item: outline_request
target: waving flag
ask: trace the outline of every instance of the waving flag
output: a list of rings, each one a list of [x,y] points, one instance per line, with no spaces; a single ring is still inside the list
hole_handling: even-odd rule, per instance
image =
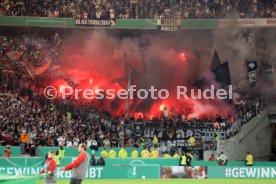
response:
[[[26,66],[27,71],[31,78],[33,78],[42,74],[48,69],[52,62],[49,58],[44,59],[47,60],[47,63],[42,66],[38,67],[35,67],[31,65]]]
[[[15,51],[11,51],[6,54],[12,61],[17,61],[23,54],[23,52]]]

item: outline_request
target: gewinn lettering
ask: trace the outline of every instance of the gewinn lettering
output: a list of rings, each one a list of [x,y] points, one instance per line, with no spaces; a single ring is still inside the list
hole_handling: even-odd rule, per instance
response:
[[[230,168],[230,167],[225,170],[225,177],[230,178],[275,178],[276,176],[276,168],[266,167],[261,168],[257,167],[243,168]]]

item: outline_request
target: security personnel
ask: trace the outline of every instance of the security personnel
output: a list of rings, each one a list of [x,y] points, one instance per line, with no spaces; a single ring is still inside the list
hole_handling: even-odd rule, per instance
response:
[[[103,148],[102,152],[101,150],[100,156],[104,158],[108,158],[109,155],[108,154],[106,150],[106,148]]]
[[[138,158],[138,152],[136,148],[137,147],[135,147],[131,154],[131,158]]]
[[[168,152],[165,152],[164,156],[163,154],[163,158],[172,158],[170,154]]]
[[[63,146],[60,146],[59,153],[61,159],[64,159],[65,155],[65,149],[64,151]]]
[[[54,158],[54,159],[56,162],[56,166],[60,166],[60,158],[59,151],[56,151]]]
[[[128,153],[127,152],[124,148],[123,146],[119,152],[119,158],[127,158],[128,157]]]
[[[173,158],[181,159],[180,158],[180,157],[178,153],[176,151],[173,156]]]
[[[187,166],[191,166],[192,161],[193,157],[194,156],[190,153],[187,153],[186,156],[186,164]]]
[[[141,158],[149,158],[150,156],[150,151],[149,153],[148,148],[147,150],[145,146],[144,148],[141,152]]]
[[[158,139],[156,135],[154,135],[153,138],[153,144],[155,148],[158,144]]]
[[[253,157],[252,153],[251,155],[250,152],[247,152],[246,159],[245,157],[246,166],[253,166],[253,161],[254,163]]]
[[[94,154],[92,154],[89,162],[90,164],[90,166],[96,166],[97,164],[96,158],[95,158]]]
[[[186,160],[187,160],[186,154],[183,154],[180,158],[179,165],[182,166],[186,166],[187,164]]]
[[[196,140],[192,135],[188,140],[188,146],[191,147],[195,147],[196,141]]]
[[[117,154],[115,150],[111,147],[108,153],[109,158],[116,158]]]
[[[145,141],[143,137],[142,136],[139,140],[141,148],[142,147],[146,146],[145,145]]]
[[[157,148],[155,148],[151,151],[150,156],[150,158],[158,158],[159,153],[158,152]]]

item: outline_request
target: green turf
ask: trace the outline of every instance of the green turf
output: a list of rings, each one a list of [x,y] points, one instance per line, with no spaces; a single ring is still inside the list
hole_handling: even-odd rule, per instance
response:
[[[96,179],[87,179],[82,182],[82,184],[276,184],[276,179],[214,179],[202,180],[204,179],[199,180],[187,179],[159,179],[142,179],[132,180],[124,179],[126,180],[116,179],[100,179],[102,180]],[[71,180],[58,180],[57,184],[69,184]],[[44,180],[42,180],[37,183],[39,184],[44,184]]]

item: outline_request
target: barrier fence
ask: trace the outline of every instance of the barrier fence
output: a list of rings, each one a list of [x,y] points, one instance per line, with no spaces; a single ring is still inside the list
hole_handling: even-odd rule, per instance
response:
[[[46,27],[59,27],[78,28],[83,27],[87,28],[92,27],[109,27],[115,29],[160,29],[160,23],[162,27],[163,26],[172,27],[171,24],[176,24],[175,26],[181,29],[209,29],[226,28],[235,26],[243,28],[270,27],[276,27],[276,18],[242,19],[180,19],[165,19],[168,25],[162,25],[161,20],[149,19],[127,19],[105,20],[90,20],[84,21],[76,20],[72,18],[60,18],[38,17],[33,17],[23,16],[19,17],[15,16],[0,16],[0,25],[9,26],[23,26]],[[177,23],[180,21],[180,24]]]
[[[21,156],[21,154],[20,147],[18,146],[12,146],[10,147],[12,154],[12,156],[17,157]],[[4,155],[4,151],[6,147],[4,146],[0,146],[0,156],[3,156]]]
[[[170,166],[174,165],[175,166],[179,165],[179,159],[167,158],[169,159],[163,158],[144,158],[146,159],[140,158],[135,159],[129,158],[123,158],[125,159],[117,158],[105,158],[106,166],[121,165],[153,165],[166,166]],[[22,158],[24,157],[12,158],[7,158],[1,157],[0,160],[0,166],[7,167],[18,167],[29,167],[42,166],[44,163],[45,157],[30,157]],[[196,160],[192,161],[192,166],[217,166],[217,162],[215,161],[197,161]],[[245,165],[245,161],[228,161],[227,166],[236,167],[241,167]],[[62,167],[63,166],[70,164],[77,157],[64,157],[66,158],[60,160],[62,161],[60,163]],[[262,162],[256,161],[255,163],[254,161],[254,166],[270,166],[272,167],[276,165],[276,162]]]
[[[138,178],[146,179],[155,179],[184,178],[199,179],[232,178],[276,178],[276,167],[220,167],[208,166],[210,167],[202,166],[192,166],[188,167],[180,166],[160,166],[156,165],[140,166],[109,166],[89,167],[86,174],[86,178],[91,179],[140,179]],[[6,167],[0,166],[0,173],[6,173],[7,175],[22,176],[32,176],[39,175],[40,171],[42,170],[42,166],[28,167],[11,167],[13,166]],[[71,171],[60,171],[58,170],[56,175],[58,179],[67,179],[71,177]]]
[[[137,158],[137,159],[126,158],[124,159],[116,158],[108,159],[109,158],[105,159],[106,166],[121,165],[156,165],[160,166],[160,165],[165,166],[178,165],[180,160],[176,159],[165,159],[161,158],[155,159],[141,159]],[[37,166],[41,166],[43,165],[45,160],[44,157],[38,157],[34,158],[0,158],[0,166],[6,166],[4,167],[15,166],[26,167]],[[76,157],[67,157],[63,159],[61,159],[61,166],[63,166],[67,165],[71,163],[75,160]]]

